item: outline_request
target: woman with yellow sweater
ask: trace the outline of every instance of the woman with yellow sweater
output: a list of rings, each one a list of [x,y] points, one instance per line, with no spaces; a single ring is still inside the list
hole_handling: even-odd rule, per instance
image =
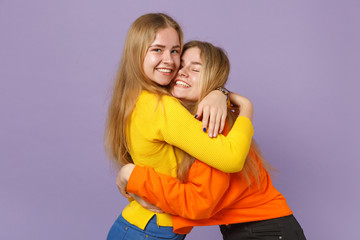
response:
[[[180,53],[182,49],[182,32],[178,24],[171,18],[164,14],[147,14],[138,18],[132,25],[128,33],[119,70],[115,82],[112,99],[109,107],[106,131],[106,146],[114,165],[119,166],[129,163],[133,163],[139,166],[148,166],[154,168],[157,172],[175,177],[179,162],[186,156],[185,152],[224,172],[236,172],[241,170],[250,147],[253,130],[252,124],[249,118],[249,111],[245,111],[237,119],[227,137],[220,134],[216,137],[215,129],[220,128],[223,117],[221,113],[209,118],[209,128],[206,130],[209,111],[205,106],[202,114],[205,119],[205,125],[196,119],[181,104],[178,100],[170,96],[166,87],[176,75],[180,64]],[[184,235],[173,233],[171,214],[157,213],[144,208],[137,201],[131,201],[125,208],[110,230],[107,239],[183,239]],[[251,102],[242,106],[251,110]],[[209,138],[208,134],[212,136],[217,138]],[[214,91],[221,95],[221,91]]]
[[[124,187],[127,182],[127,191],[137,195],[160,208],[165,212],[172,214],[174,232],[182,234],[189,233],[193,226],[220,225],[225,240],[262,239],[305,239],[303,231],[288,206],[284,197],[272,184],[267,165],[253,142],[242,171],[234,173],[224,173],[188,156],[184,160],[180,165],[177,178],[160,173],[149,167],[142,167],[129,164],[123,167],[119,174],[118,183],[120,190],[124,191]],[[229,62],[223,51],[206,42],[193,41],[185,44],[181,60],[182,64],[177,76],[172,85],[172,94],[181,100],[190,111],[194,111],[194,105],[215,86],[224,86],[229,72]],[[225,128],[224,134],[229,133],[229,128],[233,123],[236,117],[233,113],[229,112],[228,123]],[[238,103],[241,96],[234,94],[230,94],[231,99],[234,103]]]

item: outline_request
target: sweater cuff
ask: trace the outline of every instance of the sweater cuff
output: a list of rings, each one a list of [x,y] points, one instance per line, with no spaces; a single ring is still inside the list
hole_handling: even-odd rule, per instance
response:
[[[135,165],[135,167],[132,172],[128,181],[127,187],[127,191],[131,193],[137,194],[137,191],[141,190],[145,181],[145,176],[146,168],[144,167],[139,166]]]

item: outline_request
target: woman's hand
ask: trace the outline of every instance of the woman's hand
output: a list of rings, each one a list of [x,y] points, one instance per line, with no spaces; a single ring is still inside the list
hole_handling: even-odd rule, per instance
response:
[[[128,193],[133,199],[134,197],[134,200],[138,202],[141,206],[151,211],[158,213],[164,213],[160,208],[148,202],[147,202],[144,200],[139,196],[135,194],[129,193]]]
[[[252,121],[253,117],[253,105],[251,101],[247,98],[238,94],[231,92],[229,96],[230,98],[231,104],[232,102],[233,107],[237,108],[235,112],[236,114],[237,112],[238,116],[244,116],[248,118]]]
[[[160,213],[164,213],[161,209],[154,205],[148,202],[147,202],[137,195],[130,193],[128,193],[126,189],[128,181],[135,166],[134,164],[125,164],[120,170],[116,179],[116,183],[119,190],[122,195],[127,198],[132,198],[135,200],[143,207],[154,212]]]
[[[128,181],[132,172],[135,167],[135,165],[133,164],[125,164],[120,170],[117,176],[116,181],[117,186],[120,192],[123,196],[127,198],[131,198],[132,196],[126,191]]]
[[[216,137],[218,133],[220,133],[223,131],[227,114],[227,97],[220,90],[214,90],[208,94],[200,103],[198,107],[196,115],[198,120],[202,118],[202,127],[204,132],[208,131],[209,137]]]

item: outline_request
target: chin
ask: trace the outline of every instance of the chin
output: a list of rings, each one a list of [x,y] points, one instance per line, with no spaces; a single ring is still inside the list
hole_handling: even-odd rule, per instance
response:
[[[171,80],[160,80],[155,82],[157,83],[157,84],[162,86],[166,86],[170,84]]]
[[[186,94],[184,94],[184,92],[177,90],[172,89],[171,93],[172,93],[173,96],[177,98],[182,99],[186,98]]]
[[[180,101],[182,98],[182,96],[173,92],[172,91],[172,96],[179,99]]]

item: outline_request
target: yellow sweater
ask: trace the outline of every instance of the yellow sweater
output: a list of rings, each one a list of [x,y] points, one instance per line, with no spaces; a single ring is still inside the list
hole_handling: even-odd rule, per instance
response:
[[[127,127],[127,133],[129,149],[132,158],[135,164],[141,166],[148,166],[155,169],[155,171],[175,177],[177,166],[183,158],[183,154],[179,149],[183,150],[192,156],[211,166],[224,172],[233,173],[241,170],[250,147],[251,140],[253,133],[253,129],[251,121],[245,117],[238,117],[227,137],[219,135],[215,138],[209,138],[207,134],[202,131],[202,123],[194,118],[175,98],[168,96],[163,96],[159,102],[157,95],[143,90],[132,113],[130,121]],[[130,223],[143,229],[155,213],[143,208],[135,201],[131,201],[124,209],[122,213],[123,217]],[[157,214],[158,225],[163,226],[172,226],[171,216],[167,214]]]

